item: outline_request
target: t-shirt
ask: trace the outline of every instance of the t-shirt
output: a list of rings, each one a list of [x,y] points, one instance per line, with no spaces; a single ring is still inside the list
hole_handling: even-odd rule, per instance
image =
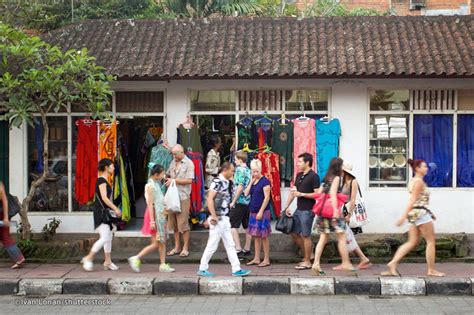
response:
[[[169,168],[168,173],[172,179],[194,179],[195,175],[195,168],[193,163],[186,155],[181,162],[181,166],[177,170],[177,165],[175,160],[172,161]],[[181,200],[185,200],[190,199],[192,184],[186,185],[177,185],[178,190],[179,194]]]
[[[270,182],[264,175],[254,186],[253,184],[250,191],[251,201],[250,199],[249,209],[251,213],[258,213],[262,205],[265,198],[264,189],[264,187],[269,186],[270,186]],[[270,202],[266,205],[265,211],[269,210],[270,206]]]
[[[298,173],[296,177],[295,185],[298,192],[305,193],[313,193],[316,188],[317,190],[320,186],[320,179],[318,175],[311,169],[306,175],[302,172]],[[313,206],[314,206],[315,200],[302,197],[297,197],[297,209],[303,211],[308,211],[312,210]]]
[[[113,197],[112,196],[112,189],[110,185],[106,179],[102,177],[99,177],[97,181],[95,195],[96,193],[96,198],[94,206],[94,224],[95,228],[96,228],[103,223],[102,220],[102,210],[104,207],[107,208],[109,207],[107,206],[102,198],[100,191],[99,186],[103,184],[106,184],[106,193],[109,198]]]
[[[216,192],[217,194],[214,200],[214,205],[217,216],[223,216],[228,215],[230,210],[231,196],[231,185],[230,181],[226,179],[221,175],[213,180],[210,186],[210,190]]]
[[[244,190],[249,185],[251,178],[251,173],[250,169],[246,166],[238,166],[236,169],[234,176],[234,195],[235,195],[237,188],[241,185],[243,186]],[[242,192],[237,201],[238,204],[248,205],[250,202],[251,197],[246,195]]]

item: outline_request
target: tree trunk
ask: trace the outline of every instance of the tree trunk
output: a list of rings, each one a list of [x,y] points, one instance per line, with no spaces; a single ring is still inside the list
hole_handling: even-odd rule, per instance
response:
[[[49,162],[48,158],[49,154],[48,144],[49,134],[49,126],[45,115],[43,113],[41,117],[43,128],[43,172],[40,178],[37,179],[32,182],[30,189],[26,198],[23,200],[21,209],[20,210],[20,214],[22,229],[21,238],[24,240],[31,240],[31,226],[29,222],[28,215],[29,204],[30,204],[33,198],[37,188],[41,186],[44,181],[45,181],[49,171],[48,168]]]

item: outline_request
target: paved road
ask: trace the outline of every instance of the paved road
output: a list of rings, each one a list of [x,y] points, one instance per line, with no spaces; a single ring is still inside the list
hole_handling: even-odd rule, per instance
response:
[[[202,296],[190,297],[170,297],[110,296],[58,296],[39,299],[19,297],[0,297],[0,314],[88,314],[88,315],[105,313],[120,314],[220,314],[345,314],[444,314],[472,314],[474,310],[474,297],[415,297],[377,298],[358,296],[339,297],[307,296],[222,296],[206,297]],[[108,304],[104,306],[83,306],[45,305],[59,302]],[[44,305],[30,305],[37,303]]]

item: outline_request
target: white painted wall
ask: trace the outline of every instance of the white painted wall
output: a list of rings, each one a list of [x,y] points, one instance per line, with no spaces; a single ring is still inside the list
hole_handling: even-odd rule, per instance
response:
[[[402,188],[368,188],[367,168],[368,132],[368,88],[473,88],[474,80],[458,79],[437,80],[417,79],[412,80],[394,79],[380,79],[378,80],[199,80],[187,80],[167,82],[117,82],[114,88],[118,90],[165,90],[166,125],[165,127],[168,140],[173,145],[176,141],[176,126],[184,120],[188,110],[188,92],[192,89],[234,89],[285,88],[291,89],[331,87],[331,106],[332,116],[340,119],[342,128],[341,147],[341,157],[351,162],[361,184],[372,223],[365,227],[365,231],[371,233],[393,233],[404,232],[406,228],[397,228],[394,223],[402,212],[408,200],[408,192]],[[474,189],[432,188],[432,208],[438,217],[436,228],[437,232],[450,233],[462,232],[474,233]],[[25,185],[26,173],[24,168],[26,156],[25,146],[26,136],[23,131],[13,130],[10,135],[10,185],[14,194],[22,197],[26,194]],[[91,232],[93,228],[91,213],[43,214],[39,213],[30,215],[34,230],[38,232],[52,215],[60,218],[63,222],[58,232]],[[283,203],[287,199],[288,190],[282,190]]]

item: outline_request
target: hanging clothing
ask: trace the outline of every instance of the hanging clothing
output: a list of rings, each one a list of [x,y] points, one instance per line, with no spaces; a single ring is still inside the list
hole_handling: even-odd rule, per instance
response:
[[[219,152],[217,152],[213,149],[211,149],[208,153],[207,155],[205,169],[206,174],[205,179],[205,187],[207,188],[211,187],[211,185],[213,181],[217,176],[219,172],[219,168],[221,164],[221,160]]]
[[[248,144],[250,149],[256,149],[258,145],[257,133],[257,129],[254,123],[250,122],[248,125],[239,122],[237,123],[236,123],[238,134],[238,150],[239,150],[243,149],[244,145]]]
[[[201,155],[203,154],[202,145],[200,140],[199,129],[196,125],[190,129],[186,129],[183,125],[179,125],[178,130],[178,140],[177,142],[183,146],[185,153],[190,152],[188,151],[200,153]]]
[[[274,153],[258,153],[257,158],[262,162],[262,174],[270,181],[271,187],[271,192],[274,210],[276,217],[280,217],[281,209],[281,190],[280,183],[279,158],[278,154]]]
[[[90,123],[85,123],[83,119],[77,122],[78,132],[77,136],[76,157],[75,190],[75,198],[80,205],[85,205],[94,199],[95,188],[98,175],[98,161],[97,157],[98,151],[98,126],[96,122]]]
[[[293,123],[289,121],[286,125],[282,125],[277,122],[274,126],[272,138],[272,150],[279,155],[280,159],[280,179],[283,181],[291,181],[293,178],[293,165],[294,161],[293,152]]]
[[[296,173],[298,170],[297,164],[298,160],[297,157],[304,153],[310,153],[313,157],[314,162],[312,168],[316,172],[316,137],[315,122],[313,119],[301,120],[296,119],[293,120],[294,128],[294,163],[293,178],[296,178]]]
[[[318,174],[320,178],[324,178],[329,166],[330,162],[332,158],[338,157],[339,153],[339,139],[341,134],[341,130],[340,123],[338,119],[333,119],[327,122],[320,119],[316,121],[316,137],[317,159],[317,164]]]
[[[121,220],[127,222],[131,219],[130,202],[130,198],[128,190],[124,163],[121,155],[119,155],[116,162],[116,166],[114,186],[114,204],[118,205],[122,212]]]
[[[173,157],[170,151],[162,145],[158,143],[158,145],[152,148],[151,152],[150,161],[148,165],[148,166],[149,173],[155,165],[159,165],[164,168],[165,172],[167,172],[173,159]]]
[[[191,187],[191,209],[190,209],[193,214],[198,214],[202,210],[204,198],[204,181],[203,164],[202,160],[203,158],[201,154],[196,152],[188,152],[187,155],[192,162],[194,166],[194,178]]]
[[[113,121],[112,123],[108,124],[101,122],[100,124],[99,147],[99,160],[107,158],[113,161],[115,160],[116,153],[117,133],[117,122]],[[113,175],[108,180],[109,184],[113,184]]]

